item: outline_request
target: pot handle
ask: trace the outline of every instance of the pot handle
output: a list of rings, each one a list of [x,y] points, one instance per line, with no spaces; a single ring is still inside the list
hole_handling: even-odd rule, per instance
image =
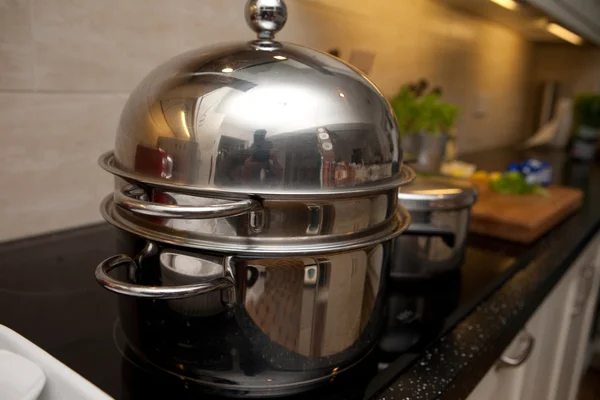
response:
[[[224,263],[225,277],[218,278],[211,281],[179,286],[148,286],[125,282],[112,278],[108,273],[119,266],[137,265],[133,259],[126,255],[116,255],[103,261],[96,267],[95,276],[98,283],[108,290],[120,294],[135,297],[157,299],[178,299],[190,297],[218,290],[228,289],[234,286],[233,272],[231,266],[231,261],[233,257],[226,257]]]
[[[434,226],[427,224],[420,224],[410,224],[406,231],[402,234],[414,235],[417,236],[422,236],[439,237],[443,240],[446,245],[453,248],[456,242],[456,235],[454,231],[444,228]]]
[[[143,199],[147,194],[138,186],[130,184],[125,186],[114,194],[114,200],[116,204],[125,209],[134,213],[158,217],[185,219],[202,219],[228,217],[246,213],[260,207],[260,203],[256,200],[252,199],[247,199],[229,203],[204,206],[174,205],[156,203]]]

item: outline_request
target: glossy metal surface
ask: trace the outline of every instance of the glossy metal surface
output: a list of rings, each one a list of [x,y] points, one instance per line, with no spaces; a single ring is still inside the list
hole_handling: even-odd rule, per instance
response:
[[[399,279],[427,279],[436,277],[444,273],[460,268],[464,258],[470,213],[470,206],[462,209],[422,211],[411,211],[411,225],[402,235],[396,238],[396,251],[394,255],[394,265],[392,269],[392,277]]]
[[[161,284],[165,286],[183,286],[212,281],[221,278],[225,275],[230,277],[231,282],[235,284],[234,276],[231,266],[232,258],[226,259],[207,256],[200,258],[192,252],[177,250],[165,250],[160,253],[159,257]],[[210,292],[199,296],[193,296],[188,298],[169,300],[168,306],[181,314],[196,317],[211,316],[223,311],[226,307],[231,307],[235,300],[235,290],[232,284],[230,289],[232,293],[217,291]]]
[[[418,176],[412,184],[406,187],[404,191],[398,194],[399,204],[407,209],[411,215],[411,224],[404,234],[396,239],[396,251],[394,255],[395,262],[392,271],[392,277],[399,279],[428,279],[459,268],[463,261],[466,245],[471,207],[476,200],[477,192],[476,187],[471,183],[465,180],[441,177]]]
[[[385,223],[394,215],[397,202],[396,190],[383,193],[348,199],[328,199],[294,203],[286,201],[269,200],[264,202],[251,213],[221,217],[215,213],[212,217],[207,213],[207,218],[180,218],[173,216],[169,218],[155,219],[158,231],[166,228],[191,235],[202,234],[218,235],[219,240],[240,237],[255,237],[258,233],[262,237],[276,237],[299,238],[357,233]],[[209,210],[215,208],[228,206],[232,203],[221,204],[220,201],[173,192],[154,191],[151,196],[171,203],[162,207],[172,207],[181,210],[192,209]],[[134,212],[139,216],[149,211],[145,209],[140,212]],[[132,216],[129,212],[119,212],[119,215]],[[165,216],[162,212],[159,216]],[[124,207],[128,211],[132,211]]]
[[[160,287],[139,285],[132,283],[123,282],[113,278],[109,275],[110,271],[118,267],[128,267],[135,265],[135,261],[131,258],[125,255],[118,255],[109,258],[100,263],[97,267],[95,273],[96,280],[106,289],[118,294],[142,298],[165,299],[179,299],[207,293],[228,288],[234,285],[232,277],[221,277],[208,282],[186,285],[169,287],[165,286]]]
[[[440,173],[440,168],[445,158],[447,144],[450,139],[448,134],[433,135],[426,132],[422,132],[418,134],[419,150],[417,154],[417,159],[420,169],[433,173]]]
[[[410,224],[410,215],[397,204],[397,189],[413,180],[413,171],[403,167],[396,119],[387,101],[369,79],[343,61],[309,48],[275,41],[273,34],[284,26],[287,16],[283,0],[248,0],[245,17],[259,39],[245,43],[219,45],[182,54],[152,71],[131,94],[120,119],[114,151],[99,158],[100,165],[115,176],[115,194],[104,199],[101,212],[108,222],[124,230],[125,255],[113,257],[98,266],[97,279],[102,286],[120,294],[121,321],[131,348],[141,357],[165,372],[189,378],[208,387],[247,397],[269,397],[298,392],[327,381],[355,364],[374,347],[383,327],[383,301],[394,241]]]
[[[102,154],[97,162],[105,170],[116,176],[115,184],[119,189],[123,186],[122,182],[135,182],[157,188],[176,191],[208,197],[227,199],[235,199],[246,198],[250,195],[256,194],[265,199],[279,199],[302,200],[313,199],[317,196],[321,198],[355,197],[369,194],[380,191],[404,187],[412,182],[416,176],[415,172],[405,164],[401,168],[397,180],[384,180],[375,188],[367,185],[347,187],[342,191],[336,188],[322,188],[317,192],[311,188],[301,189],[292,189],[275,193],[262,192],[258,191],[246,193],[238,192],[222,192],[213,188],[205,188],[179,182],[166,180],[155,177],[145,176],[143,181],[138,181],[141,175],[123,170],[118,166],[113,151]]]
[[[260,202],[250,199],[206,206],[200,206],[169,204],[163,204],[148,201],[146,193],[140,188],[134,185],[128,185],[119,190],[114,193],[114,200],[117,205],[133,213],[151,216],[180,219],[199,219],[220,218],[238,215],[260,208]]]
[[[193,238],[204,237],[205,241],[215,240],[217,247],[225,241],[235,241],[245,237],[284,238],[288,241],[308,240],[320,236],[326,239],[336,235],[368,235],[375,227],[387,225],[394,216],[397,206],[397,189],[392,189],[377,193],[364,194],[360,196],[328,197],[309,198],[297,201],[277,199],[265,199],[260,202],[247,198],[239,201],[209,198],[193,194],[182,193],[149,186],[132,185],[124,181],[115,189],[114,202],[122,208],[114,210],[112,203],[104,203],[102,212],[122,227],[133,224],[140,224],[167,235],[186,236]],[[407,183],[413,179],[414,173],[410,168],[402,167],[403,178]],[[154,216],[166,218],[151,218]]]
[[[357,199],[340,199],[334,202],[328,201],[315,201],[308,204],[279,202],[263,202],[264,215],[259,216],[248,214],[236,217],[199,220],[150,218],[130,213],[114,203],[112,196],[107,196],[101,206],[102,215],[110,224],[149,240],[163,242],[179,246],[229,254],[320,254],[348,250],[376,244],[382,241],[394,238],[404,232],[410,223],[410,216],[404,208],[396,206],[396,191]],[[192,198],[197,201],[203,199]]]
[[[258,39],[269,40],[274,39],[274,34],[283,28],[287,19],[287,8],[285,2],[280,0],[248,0],[246,4],[245,14],[246,22],[258,35]]]
[[[236,391],[240,396],[265,397],[293,393],[328,380],[356,363],[372,349],[383,328],[386,279],[389,270],[393,241],[389,240],[379,244],[336,254],[263,258],[234,258],[229,263],[235,277],[235,301],[232,306],[206,312],[208,293],[179,300],[155,300],[125,296],[120,297],[121,320],[130,346],[142,357],[164,371],[194,380],[208,387]],[[138,258],[137,274],[128,274],[123,269],[116,279],[140,286],[153,286],[164,279],[165,268],[156,268],[161,262],[161,254],[172,254],[174,250],[158,242],[159,251]],[[186,251],[186,257],[197,257],[201,263],[226,266],[208,253]],[[123,251],[130,254],[141,249],[136,236],[125,234]],[[196,274],[195,279],[213,279],[216,273],[211,269],[185,269],[188,276]]]
[[[374,243],[400,234],[408,224],[407,213],[403,211],[398,216],[397,207],[397,190],[396,186],[384,190],[348,195],[303,197],[298,199],[290,199],[285,196],[262,199],[246,198],[223,199],[208,197],[204,194],[173,191],[144,184],[131,184],[126,181],[119,179],[116,185],[114,197],[105,199],[101,206],[102,215],[109,223],[151,240],[156,240],[189,247],[228,251],[260,253],[296,253],[327,252]],[[404,165],[401,171],[402,181],[408,183],[414,179],[414,171]]]
[[[503,354],[500,358],[496,365],[496,370],[507,368],[515,368],[520,366],[526,362],[533,351],[535,344],[535,337],[527,331],[522,331],[519,337],[520,352],[517,355],[513,356],[507,354]]]
[[[441,209],[458,209],[471,206],[477,200],[478,190],[476,186],[471,182],[465,179],[453,178],[442,176],[432,176],[418,175],[416,179],[410,184],[403,188],[398,194],[399,202],[410,211],[417,210],[423,211]]]
[[[101,165],[115,175],[132,178],[137,181],[159,183],[187,190],[194,189],[213,193],[214,197],[229,198],[236,195],[290,195],[299,194],[317,196],[322,193],[344,193],[354,188],[366,191],[398,186],[403,182],[401,173],[402,153],[398,144],[397,122],[388,102],[368,78],[343,61],[315,50],[292,44],[271,41],[272,33],[280,28],[285,20],[285,5],[279,0],[251,0],[248,5],[247,16],[252,28],[259,32],[259,41],[221,45],[189,52],[174,58],[150,73],[132,93],[122,113],[115,144],[114,159],[109,156],[101,158]]]

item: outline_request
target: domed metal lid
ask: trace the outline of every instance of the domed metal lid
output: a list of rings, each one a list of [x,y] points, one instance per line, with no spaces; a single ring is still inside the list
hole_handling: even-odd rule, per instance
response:
[[[413,183],[404,187],[398,195],[399,203],[409,211],[440,209],[454,209],[468,207],[472,205],[477,199],[478,191],[477,186],[468,180],[434,175],[419,175],[419,173]]]
[[[150,73],[132,93],[123,111],[118,129],[114,151],[101,156],[100,164],[111,173],[127,179],[189,192],[209,192],[218,197],[239,197],[253,194],[270,196],[289,195],[318,195],[380,190],[399,186],[407,181],[409,173],[402,172],[402,153],[399,147],[397,122],[388,102],[374,85],[355,68],[332,56],[297,45],[274,41],[274,35],[286,22],[286,7],[282,0],[251,0],[247,2],[246,19],[258,36],[257,40],[244,43],[221,45],[189,52],[170,60]]]

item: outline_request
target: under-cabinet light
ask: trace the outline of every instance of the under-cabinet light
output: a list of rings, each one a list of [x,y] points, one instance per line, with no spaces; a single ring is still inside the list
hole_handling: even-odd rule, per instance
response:
[[[562,39],[575,45],[583,45],[583,38],[570,31],[563,27],[555,23],[548,23],[546,27],[547,31],[556,36]]]
[[[511,10],[515,10],[519,7],[518,3],[514,0],[489,0],[496,4],[504,8]]]

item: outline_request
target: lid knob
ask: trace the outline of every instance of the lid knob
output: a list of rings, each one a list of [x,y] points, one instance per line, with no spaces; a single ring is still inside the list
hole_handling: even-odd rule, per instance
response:
[[[286,22],[287,18],[287,8],[283,0],[248,0],[246,4],[245,17],[247,22],[251,29],[257,32],[259,40],[273,40],[275,33],[282,29]]]

